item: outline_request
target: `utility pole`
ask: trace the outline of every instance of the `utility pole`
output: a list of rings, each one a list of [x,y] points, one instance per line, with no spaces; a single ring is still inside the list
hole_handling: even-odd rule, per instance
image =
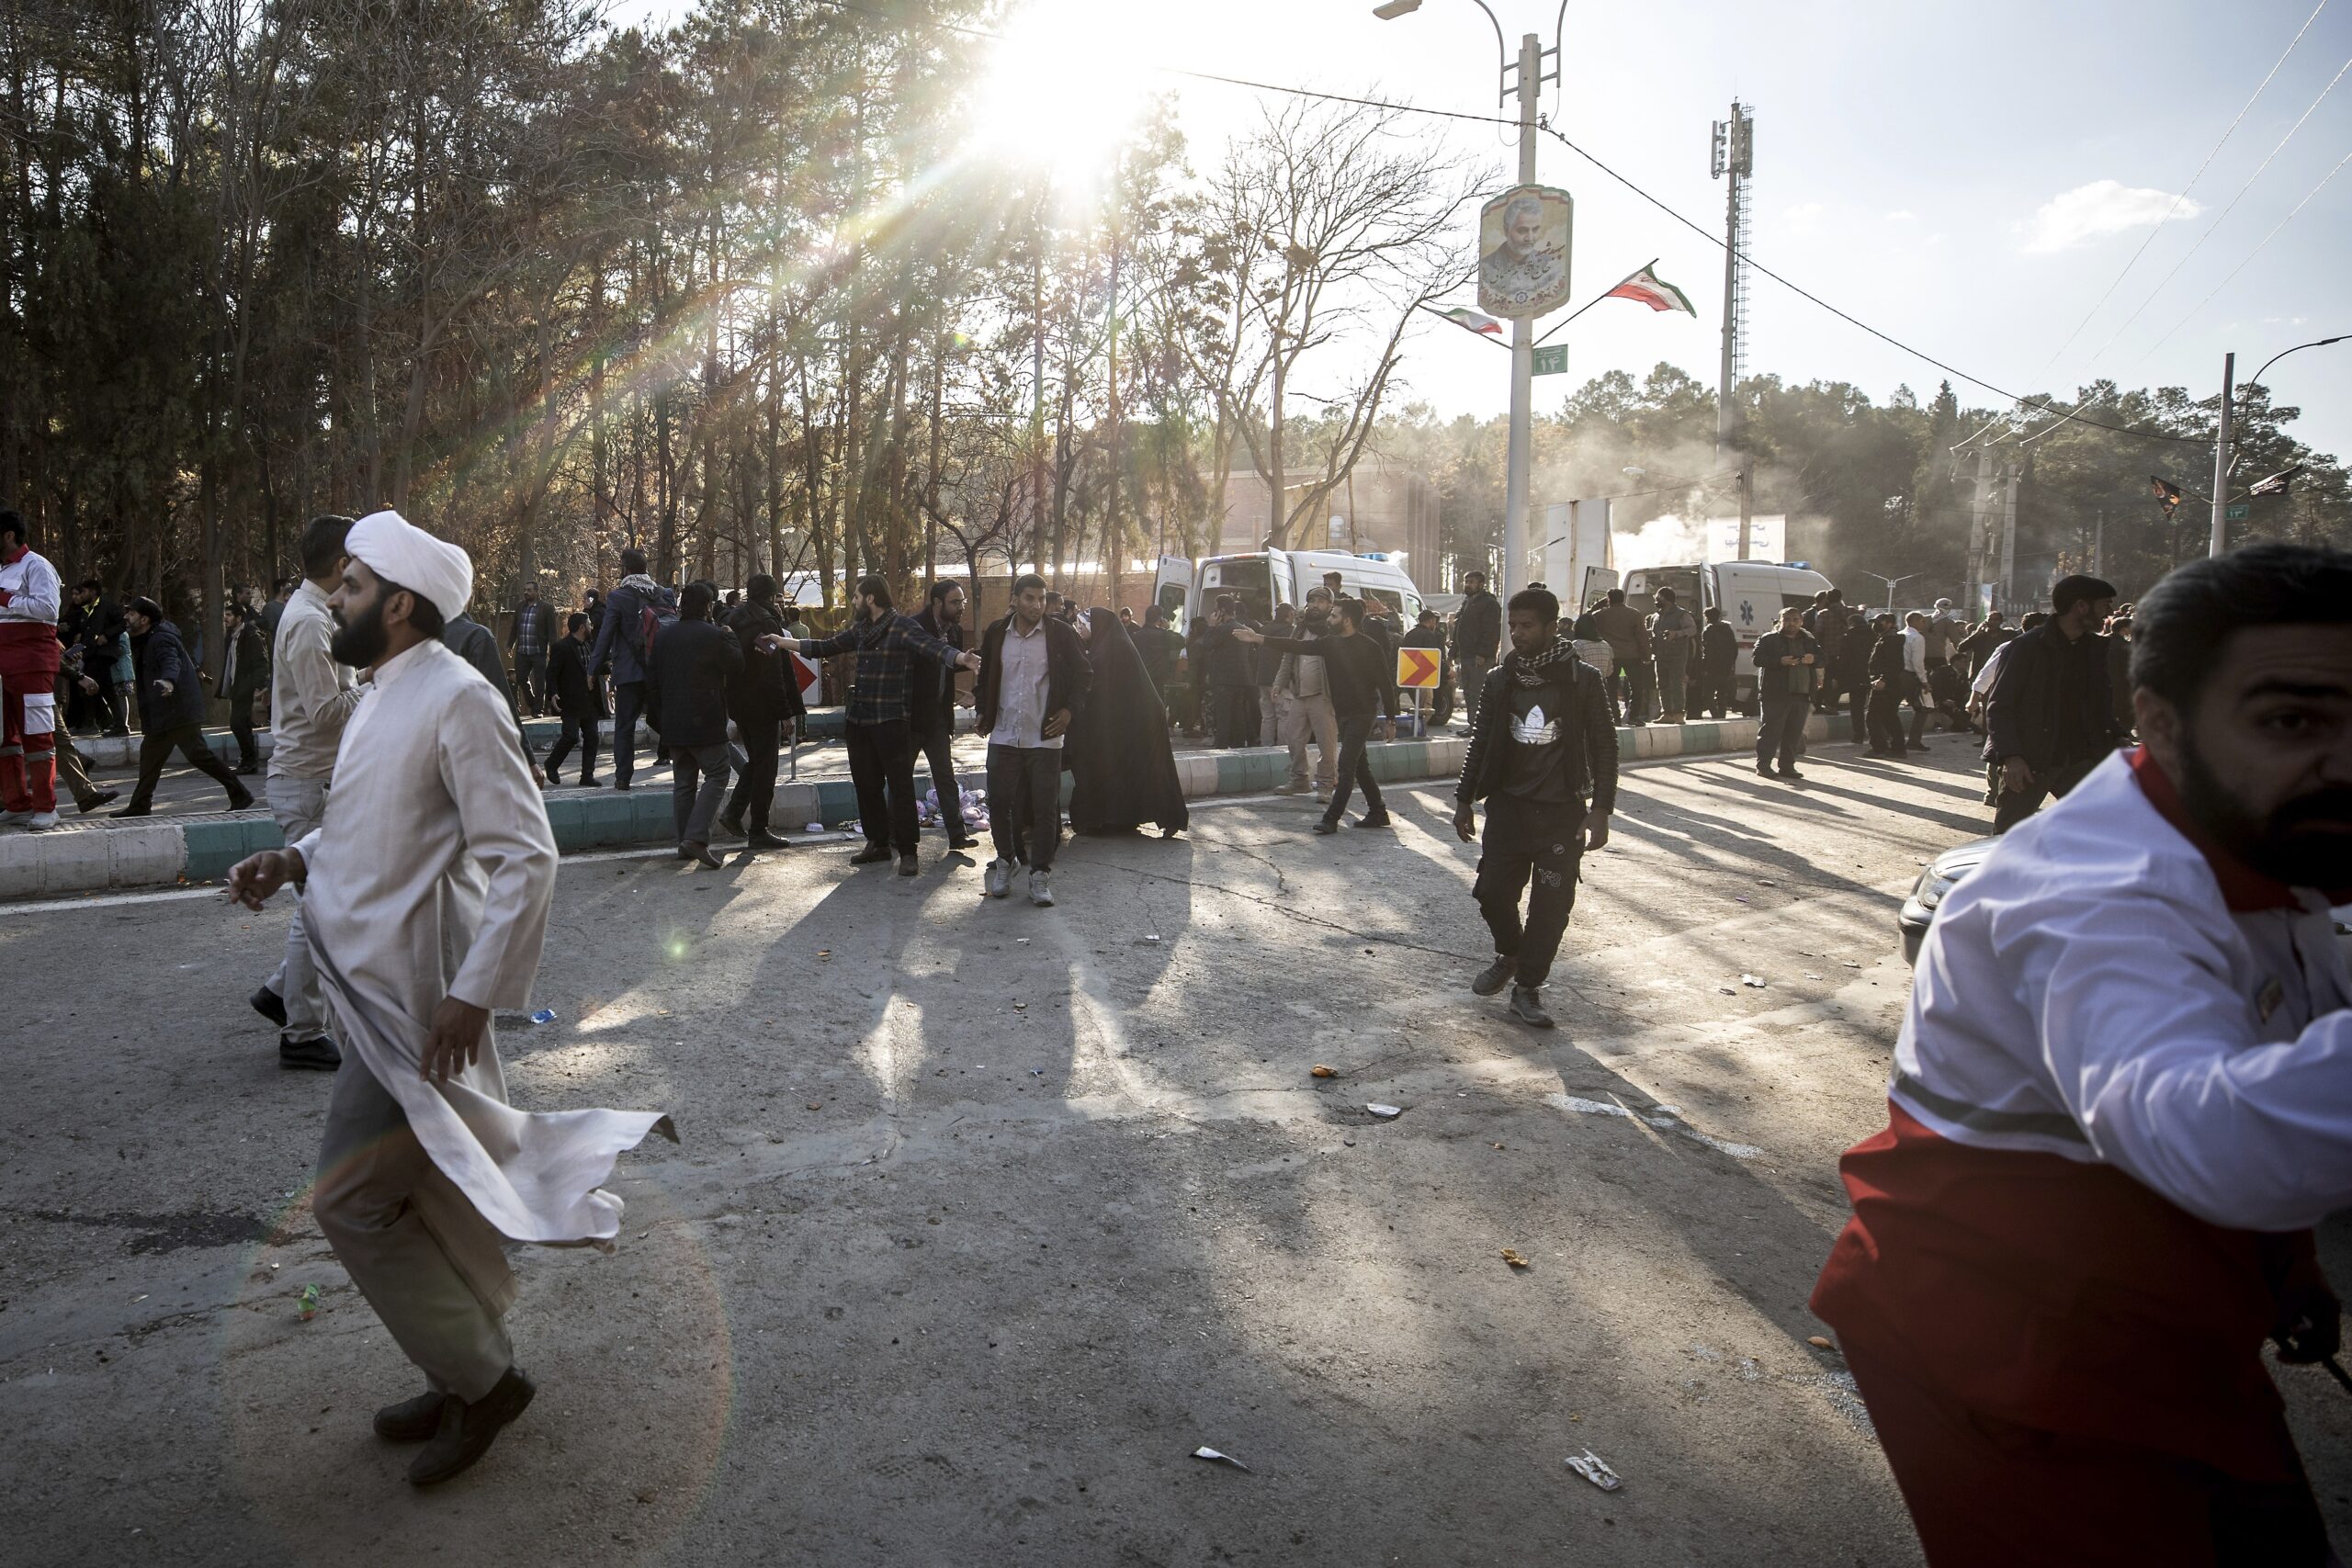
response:
[[[1727,178],[1726,232],[1717,442],[1717,463],[1727,461],[1737,449],[1740,422],[1735,393],[1742,361],[1744,255],[1747,247],[1748,226],[1746,183],[1753,169],[1752,117],[1734,99],[1730,120],[1713,125],[1712,171],[1713,177]],[[1740,456],[1737,481],[1739,515],[1738,558],[1747,559],[1751,549],[1752,490],[1748,462]]]
[[[2211,521],[2210,556],[2218,557],[2224,552],[2226,541],[2226,498],[2233,426],[2234,354],[2225,354],[2223,382],[2216,445]]]
[[[1509,424],[1503,587],[1505,599],[1532,581],[1527,558],[1532,425],[1532,319],[1521,315],[1513,321],[1510,346],[1512,359]],[[1538,34],[1523,35],[1516,65],[1519,119],[1519,185],[1532,185],[1536,180],[1536,116],[1544,73],[1542,67],[1543,50]]]
[[[2003,477],[2005,493],[1999,561],[1999,599],[2005,608],[2014,603],[2014,576],[2018,498],[2022,466],[2012,462],[2005,467]]]
[[[2104,508],[2096,511],[2094,535],[2092,548],[2090,574],[2095,577],[2104,577]]]

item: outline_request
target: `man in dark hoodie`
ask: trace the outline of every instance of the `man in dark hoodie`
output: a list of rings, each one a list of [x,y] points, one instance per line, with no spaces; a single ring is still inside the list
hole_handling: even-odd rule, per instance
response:
[[[772,574],[759,573],[750,578],[744,600],[729,611],[723,620],[744,650],[744,663],[729,686],[728,705],[741,739],[747,763],[719,821],[729,832],[744,836],[752,852],[788,847],[769,827],[780,749],[806,716],[806,704],[786,655],[763,646],[763,638],[784,636],[784,624],[777,608],[778,588]]]
[[[646,670],[651,639],[645,635],[648,615],[662,609],[662,591],[647,574],[647,560],[642,551],[631,546],[618,552],[623,579],[605,602],[602,622],[587,660],[592,678],[610,666],[614,700],[612,750],[615,788],[625,791],[631,787],[635,764],[636,726],[646,705]]]
[[[1453,653],[1470,726],[1474,727],[1486,675],[1496,660],[1501,641],[1502,613],[1498,599],[1487,590],[1485,573],[1473,571],[1464,576],[1464,595],[1453,623]]]
[[[912,657],[908,716],[915,745],[927,762],[937,798],[942,826],[946,829],[952,852],[977,847],[963,815],[952,747],[956,706],[955,671],[938,660],[918,653]],[[951,581],[933,582],[927,593],[925,609],[913,618],[924,632],[956,649],[964,648],[964,615],[967,597],[961,584]]]
[[[125,603],[124,615],[137,663],[142,727],[138,779],[130,800],[115,817],[142,817],[151,814],[153,797],[167,756],[175,747],[188,764],[220,783],[229,795],[229,810],[244,811],[254,803],[251,792],[210,750],[201,728],[207,701],[196,661],[187,650],[175,628],[153,600],[139,596]]]
[[[1475,994],[1489,997],[1510,983],[1512,1016],[1533,1028],[1555,1027],[1539,997],[1572,911],[1582,854],[1605,846],[1617,784],[1617,741],[1604,681],[1560,635],[1558,601],[1546,590],[1528,589],[1513,595],[1508,609],[1511,652],[1487,676],[1456,798],[1455,829],[1464,843],[1479,839],[1475,805],[1483,798],[1489,806],[1474,895],[1494,939],[1497,958],[1472,981]],[[1523,922],[1520,900],[1533,883]]]
[[[710,830],[728,782],[728,689],[744,665],[744,654],[733,632],[707,619],[716,596],[707,582],[687,583],[681,594],[678,621],[663,629],[648,665],[648,684],[657,728],[673,761],[673,810],[680,857],[718,870],[722,863],[709,848]]]

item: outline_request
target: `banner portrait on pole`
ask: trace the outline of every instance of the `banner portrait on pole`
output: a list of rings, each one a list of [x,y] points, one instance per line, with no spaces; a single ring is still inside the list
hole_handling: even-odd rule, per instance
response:
[[[1567,191],[1527,184],[1489,199],[1481,209],[1478,302],[1482,310],[1507,319],[1533,319],[1559,309],[1568,299],[1573,202]]]

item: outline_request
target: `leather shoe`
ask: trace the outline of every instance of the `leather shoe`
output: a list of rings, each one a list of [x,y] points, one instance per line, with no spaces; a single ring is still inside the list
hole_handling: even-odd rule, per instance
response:
[[[479,1401],[469,1403],[452,1395],[444,1400],[438,1427],[408,1470],[408,1480],[416,1486],[429,1486],[451,1479],[474,1464],[486,1453],[501,1430],[524,1413],[535,1392],[535,1385],[519,1370],[510,1367],[491,1392]]]
[[[1516,967],[1516,954],[1501,954],[1474,978],[1471,988],[1476,996],[1487,997],[1496,994],[1510,981]]]
[[[681,846],[681,853],[687,859],[711,870],[724,870],[723,862],[713,852],[707,843],[692,841]]]
[[[1385,829],[1393,826],[1392,818],[1384,812],[1376,816],[1366,816],[1359,818],[1353,825],[1360,829]]]
[[[280,1030],[286,1029],[288,1017],[283,998],[266,985],[257,988],[249,998],[249,1003],[254,1010]]]
[[[1531,1027],[1547,1030],[1555,1027],[1554,1018],[1543,1008],[1537,990],[1522,986],[1514,986],[1509,1006],[1513,1017]]]
[[[240,786],[230,797],[229,811],[243,811],[252,808],[255,803],[255,798],[250,791]]]
[[[911,877],[919,874],[920,867],[918,856],[912,853],[899,855],[897,869],[898,874],[903,877]]]
[[[1318,835],[1332,835],[1338,832],[1338,824],[1328,819],[1318,818],[1312,830]]]
[[[730,837],[740,838],[746,836],[746,830],[741,816],[733,814],[721,814],[718,819],[718,826]]]
[[[93,795],[86,806],[81,807],[82,814],[85,815],[109,804],[119,798],[119,792],[114,789],[102,789]]]
[[[423,1442],[434,1437],[439,1428],[443,1407],[452,1397],[433,1389],[414,1397],[379,1409],[373,1417],[373,1429],[378,1437],[391,1442]]]
[[[789,841],[763,829],[753,829],[747,834],[747,848],[752,851],[775,850],[787,849],[791,847]]]
[[[966,832],[951,836],[950,852],[966,852],[978,847],[979,840]]]
[[[297,1042],[280,1039],[279,1060],[282,1068],[332,1071],[339,1069],[342,1060],[338,1049],[331,1039],[322,1036],[306,1041]]]
[[[894,851],[887,844],[871,844],[850,858],[850,864],[860,866],[883,863],[894,859]]]

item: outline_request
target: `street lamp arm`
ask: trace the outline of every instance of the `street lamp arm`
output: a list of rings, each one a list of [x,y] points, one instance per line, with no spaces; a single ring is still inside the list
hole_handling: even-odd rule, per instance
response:
[[[2241,385],[2241,390],[2259,381],[2263,374],[2281,358],[2305,348],[2330,345],[2352,339],[2352,333],[2325,338],[2296,345],[2273,355],[2256,373]]]
[[[1502,85],[1503,78],[1509,68],[1509,56],[1502,28],[1496,15],[1484,0],[1471,0],[1486,16],[1495,33],[1498,50],[1498,104],[1508,100],[1508,89]],[[1420,0],[1391,0],[1391,3],[1374,6],[1374,15],[1384,21],[1396,19],[1419,8]],[[1566,1],[1563,0],[1563,17]]]

